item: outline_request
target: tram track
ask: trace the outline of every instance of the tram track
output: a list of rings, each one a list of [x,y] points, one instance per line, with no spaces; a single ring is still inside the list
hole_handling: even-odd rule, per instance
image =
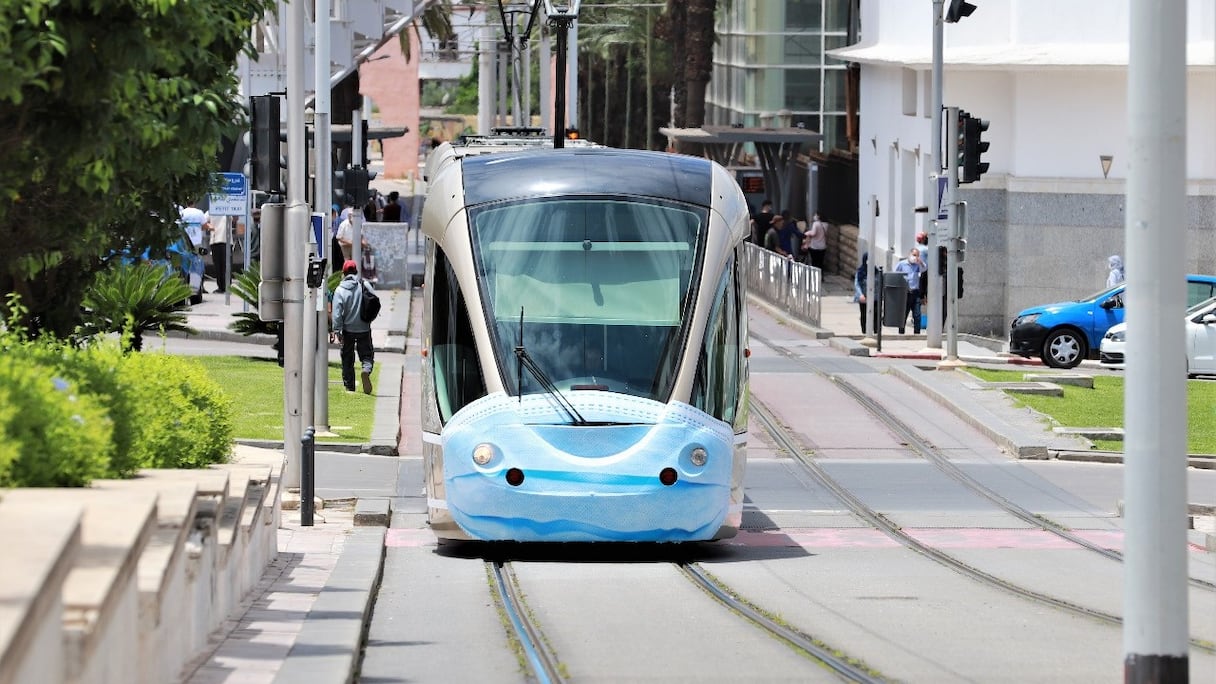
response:
[[[1089,618],[1115,626],[1122,626],[1123,621],[1120,616],[1101,610],[1089,607],[1020,585],[975,567],[910,535],[898,524],[872,508],[832,477],[822,465],[807,455],[801,445],[780,422],[762,401],[753,395],[751,406],[753,413],[778,446],[797,460],[816,481],[834,495],[855,515],[908,549],[978,582],[1041,604],[1076,615]],[[1192,647],[1216,655],[1216,645],[1204,640],[1192,638],[1188,640]]]
[[[992,503],[1005,512],[1032,526],[1111,560],[1123,563],[1122,552],[1107,548],[1076,534],[1062,524],[1035,513],[1017,504],[968,475],[939,450],[922,437],[910,426],[881,408],[878,402],[852,383],[836,374],[826,373],[790,350],[753,332],[752,336],[788,359],[795,361],[830,381],[899,436],[908,448],[966,489]],[[1209,591],[1216,591],[1216,583],[1193,577],[1188,577],[1190,585]]]
[[[698,561],[672,560],[668,563],[688,580],[717,603],[811,661],[824,667],[845,681],[873,684],[889,681],[858,660],[808,635],[782,623],[742,598],[737,592],[710,573]],[[485,560],[486,572],[491,581],[504,623],[508,627],[510,640],[517,646],[521,662],[535,681],[546,684],[570,681],[565,668],[534,619],[524,597],[524,593],[510,561]]]
[[[510,638],[518,644],[524,660],[534,679],[542,684],[548,684],[568,681],[559,659],[549,646],[538,626],[534,622],[523,598],[523,594],[510,563],[503,561],[484,561],[506,621],[511,630]]]
[[[819,662],[846,681],[871,683],[887,681],[857,660],[841,654],[812,637],[780,623],[738,596],[733,590],[714,577],[698,562],[676,563],[678,568],[688,579],[718,602],[792,648]]]

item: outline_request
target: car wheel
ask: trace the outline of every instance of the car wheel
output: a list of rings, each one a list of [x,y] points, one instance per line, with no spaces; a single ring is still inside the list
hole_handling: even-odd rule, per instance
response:
[[[1080,364],[1087,354],[1087,345],[1085,341],[1077,331],[1069,329],[1063,329],[1050,332],[1044,343],[1041,357],[1044,363],[1052,368],[1071,369]]]

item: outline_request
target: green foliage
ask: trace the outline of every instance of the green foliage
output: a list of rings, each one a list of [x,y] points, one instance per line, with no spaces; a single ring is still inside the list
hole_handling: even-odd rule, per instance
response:
[[[239,392],[233,392],[235,430],[234,434],[241,439],[281,440],[284,436],[283,419],[283,372],[272,360],[237,357],[208,356],[195,359],[221,387],[241,388]],[[332,363],[328,365],[329,421],[338,437],[322,437],[323,441],[346,442],[367,442],[371,437],[376,397],[357,392],[347,392],[342,389],[340,364]],[[374,387],[380,385],[380,364],[374,367],[372,379]]]
[[[250,24],[275,7],[273,0],[210,0],[203,2],[155,0],[0,0],[0,150],[0,292],[19,291],[33,312],[30,327],[66,336],[76,327],[80,295],[102,264],[98,256],[127,242],[159,248],[176,238],[176,205],[207,190],[223,137],[234,138],[247,126],[233,66],[240,51],[249,49]]]
[[[149,332],[162,333],[172,331],[195,333],[187,324],[187,303],[191,293],[190,287],[165,266],[146,262],[135,264],[117,264],[108,270],[98,273],[94,282],[83,298],[83,332],[88,335],[129,332],[129,337],[124,337],[124,349],[138,351],[142,349],[144,334]]]
[[[124,408],[128,412],[129,426],[132,434],[131,457],[140,467],[161,468],[195,468],[226,461],[230,454],[233,435],[233,402],[210,377],[202,366],[192,359],[158,353],[126,355],[118,367],[116,382],[127,395]]]
[[[0,356],[0,446],[0,486],[82,486],[106,474],[113,449],[111,438],[112,428],[106,410],[97,397],[82,394],[72,383],[57,375],[54,368],[11,353]]]
[[[1061,426],[1076,427],[1124,427],[1124,378],[1116,375],[1095,376],[1094,389],[1063,385],[1064,397],[1056,397],[1020,394],[1009,394],[1014,401],[1050,417]],[[1187,386],[1188,421],[1187,436],[1188,453],[1196,454],[1216,454],[1216,436],[1210,428],[1216,421],[1216,383],[1199,380],[1188,380]],[[968,372],[985,381],[1000,382],[1022,381],[1025,372],[969,368]],[[1119,449],[1121,445],[1103,443],[1101,447]]]
[[[263,321],[259,318],[258,309],[259,304],[258,287],[261,279],[259,262],[251,264],[233,280],[230,286],[230,291],[250,306],[250,311],[237,312],[232,315],[237,319],[229,325],[229,329],[246,336],[261,334],[276,336],[280,330],[281,322],[277,321]]]

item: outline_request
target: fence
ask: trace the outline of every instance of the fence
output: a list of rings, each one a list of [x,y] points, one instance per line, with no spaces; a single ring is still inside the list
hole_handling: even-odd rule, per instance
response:
[[[813,326],[820,327],[822,282],[822,271],[808,264],[796,262],[754,244],[746,243],[744,255],[744,265],[749,293],[756,296],[785,311],[792,317]]]

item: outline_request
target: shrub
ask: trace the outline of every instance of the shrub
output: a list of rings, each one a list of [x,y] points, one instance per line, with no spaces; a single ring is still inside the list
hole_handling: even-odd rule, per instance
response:
[[[9,353],[0,358],[0,486],[85,486],[92,480],[106,475],[113,451],[112,427],[105,408],[95,397],[80,393],[76,384],[56,375],[54,368],[27,357]]]
[[[158,353],[126,355],[118,367],[117,384],[127,396],[124,411],[130,419],[131,457],[139,467],[162,468],[193,468],[226,461],[230,455],[233,436],[232,402],[199,364],[189,359]]]
[[[186,309],[191,292],[190,287],[163,265],[145,262],[133,264],[117,264],[109,270],[98,273],[94,282],[86,292],[82,303],[85,333],[92,335],[126,331],[130,337],[124,337],[124,346],[138,351],[142,349],[143,335],[149,332],[179,331],[190,333],[196,332],[187,325]]]

